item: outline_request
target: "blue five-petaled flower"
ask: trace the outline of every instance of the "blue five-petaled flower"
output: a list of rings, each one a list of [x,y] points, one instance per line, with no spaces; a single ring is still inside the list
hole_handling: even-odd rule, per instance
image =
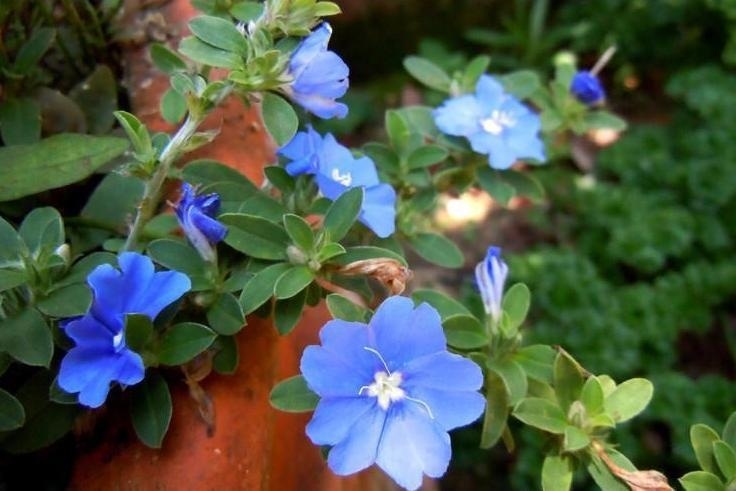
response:
[[[602,102],[605,98],[605,91],[598,77],[589,71],[581,70],[576,73],[571,82],[570,91],[580,101],[587,105],[594,105]]]
[[[395,212],[396,192],[389,184],[380,182],[374,162],[368,157],[354,158],[349,149],[338,143],[332,134],[328,134],[323,137],[309,126],[306,131],[298,133],[287,145],[280,149],[279,153],[292,161],[286,165],[287,172],[293,176],[303,174],[314,174],[320,191],[325,197],[334,200],[346,191],[355,187],[364,187],[364,197],[359,219],[379,237],[386,238],[395,232]]]
[[[335,117],[342,118],[347,115],[348,109],[346,105],[335,101],[346,93],[349,83],[349,68],[337,54],[326,49],[332,32],[330,25],[324,22],[300,43],[291,56],[289,67],[289,72],[293,78],[292,82],[284,88],[291,98],[306,109],[321,118],[326,119]]]
[[[446,471],[451,455],[449,430],[472,423],[482,414],[485,404],[483,396],[477,392],[483,382],[481,369],[469,359],[448,352],[439,313],[425,302],[415,308],[411,299],[395,296],[387,299],[379,306],[369,325],[332,319],[320,331],[321,346],[308,346],[302,355],[301,370],[309,386],[321,399],[305,431],[314,444],[332,446],[328,458],[328,466],[339,475],[348,475],[359,471],[375,463],[404,488],[415,489],[421,485],[423,474],[438,478]]]
[[[191,283],[186,275],[173,271],[155,272],[154,265],[148,257],[132,251],[118,255],[119,270],[108,264],[97,266],[87,277],[87,282],[93,292],[93,302],[85,316],[68,321],[63,328],[66,333],[76,344],[62,359],[58,380],[59,386],[66,392],[79,394],[79,403],[89,407],[98,407],[104,403],[112,382],[117,382],[125,386],[137,384],[143,379],[145,370],[142,357],[127,346],[125,335],[125,318],[127,314],[142,314],[153,320],[167,306],[179,298],[190,289]]]
[[[487,254],[483,261],[477,264],[475,271],[476,282],[481,294],[486,313],[496,322],[500,319],[504,286],[508,272],[508,267],[502,258],[501,253],[501,248],[496,246],[492,246],[487,249]]]
[[[182,193],[181,198],[175,209],[178,220],[186,236],[205,261],[213,262],[216,258],[214,245],[223,240],[227,232],[227,228],[214,218],[220,208],[220,196],[216,193],[198,195],[189,183],[183,183],[181,189]]]
[[[467,94],[449,99],[433,112],[435,123],[442,132],[449,135],[467,137],[474,152],[488,155],[490,166],[496,169],[507,169],[518,159],[545,160],[544,145],[539,135],[541,124],[539,116],[513,96],[505,92],[500,83],[490,76],[482,75],[477,82],[475,94]]]

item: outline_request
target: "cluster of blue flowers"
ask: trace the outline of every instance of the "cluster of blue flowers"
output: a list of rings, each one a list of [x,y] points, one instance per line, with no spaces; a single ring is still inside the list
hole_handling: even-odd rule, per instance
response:
[[[396,194],[394,189],[388,184],[380,182],[374,162],[368,157],[355,158],[349,149],[338,143],[332,134],[328,134],[323,137],[309,126],[306,131],[298,133],[279,153],[290,160],[285,169],[291,175],[310,174],[314,175],[320,191],[327,199],[335,200],[346,191],[355,187],[364,187],[364,198],[359,216],[359,220],[373,231],[378,237],[386,238],[395,232],[395,210]]]
[[[146,256],[132,252],[120,254],[118,258],[119,270],[108,264],[98,266],[88,275],[87,282],[93,293],[93,301],[89,310],[84,316],[68,321],[64,324],[64,331],[76,344],[62,359],[58,380],[59,386],[68,393],[79,393],[78,399],[81,404],[94,408],[103,404],[107,397],[111,383],[117,382],[124,386],[136,385],[143,379],[145,370],[141,356],[127,347],[125,332],[126,315],[139,314],[154,320],[163,309],[178,299],[192,287],[187,275],[173,271],[156,272],[152,261]]]

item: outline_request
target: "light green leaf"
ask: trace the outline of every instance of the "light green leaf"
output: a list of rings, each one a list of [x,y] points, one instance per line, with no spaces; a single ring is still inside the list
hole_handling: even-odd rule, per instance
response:
[[[586,447],[590,444],[590,438],[583,430],[574,426],[567,426],[565,429],[563,439],[563,449],[567,452],[574,452],[582,449]]]
[[[516,330],[524,321],[528,313],[530,305],[530,292],[527,286],[522,283],[517,283],[507,290],[503,297],[502,304],[502,309],[508,316],[510,324],[509,329]]]
[[[730,446],[733,448],[736,448],[736,412],[733,412],[729,417],[724,427],[722,435],[722,440],[726,442]]]
[[[599,414],[604,408],[604,402],[605,398],[602,386],[596,377],[588,377],[584,384],[581,392],[580,399],[586,409],[587,414],[591,416]]]
[[[548,383],[552,383],[553,366],[557,352],[551,347],[547,345],[530,345],[520,349],[514,354],[513,359],[522,366],[528,377],[532,378],[541,382]]]
[[[481,437],[480,447],[484,449],[488,449],[494,446],[498,442],[507,426],[507,421],[509,413],[509,405],[508,401],[507,390],[501,378],[494,372],[489,372],[486,376],[485,387],[486,407],[484,415]]]
[[[241,68],[243,61],[240,55],[224,50],[216,48],[208,44],[201,41],[195,37],[191,36],[181,40],[179,47],[179,52],[198,63],[215,67],[233,69]]]
[[[553,371],[553,383],[559,404],[563,411],[567,411],[574,400],[579,399],[584,381],[583,374],[580,365],[566,353],[561,351],[555,360]]]
[[[543,491],[566,491],[570,489],[572,484],[574,467],[570,457],[566,456],[552,455],[547,455],[544,460],[542,467],[542,487]]]
[[[489,339],[481,323],[475,317],[461,314],[447,317],[443,322],[443,328],[449,345],[461,349],[471,349],[484,347],[488,344]]]
[[[410,169],[419,169],[433,165],[443,161],[448,157],[449,153],[443,146],[429,144],[420,147],[413,151],[408,157],[407,162]]]
[[[361,306],[357,305],[344,296],[337,294],[331,294],[326,297],[327,307],[333,318],[351,322],[358,322],[365,323],[370,315],[370,311]]]
[[[292,106],[285,100],[281,97],[266,91],[263,95],[261,108],[263,121],[269,133],[279,147],[283,146],[289,142],[297,132],[298,126],[298,118]]]
[[[189,361],[209,347],[215,339],[216,335],[211,329],[204,325],[191,322],[185,322],[173,326],[166,331],[162,339],[158,354],[159,362],[165,365],[180,365]]]
[[[729,482],[736,478],[736,452],[726,443],[722,441],[713,442],[713,453],[721,473],[725,478],[726,482]]]
[[[171,124],[178,124],[184,117],[187,111],[187,103],[185,98],[176,91],[170,88],[164,94],[160,103],[160,112],[165,121],[169,122]]]
[[[139,439],[146,445],[152,448],[161,448],[164,437],[168,430],[172,414],[172,401],[167,383],[158,372],[148,373],[146,378],[139,384],[131,388],[132,395],[131,400],[131,417],[134,429]]]
[[[477,174],[478,182],[481,188],[484,190],[495,200],[502,206],[507,206],[509,202],[516,194],[516,189],[502,179],[500,173],[488,167],[485,167],[478,169]]]
[[[150,47],[150,53],[152,61],[157,68],[163,72],[170,75],[179,71],[185,71],[187,67],[186,63],[175,53],[166,46],[160,43],[153,43]]]
[[[0,201],[9,201],[50,189],[61,187],[81,180],[87,177],[100,167],[125,151],[128,146],[127,141],[120,138],[73,134],[58,134],[32,145],[18,145],[0,148],[0,162],[4,162],[0,169]]]
[[[605,406],[606,412],[613,417],[615,421],[619,423],[629,420],[645,409],[653,395],[653,386],[650,381],[642,378],[635,378],[626,381],[616,387],[612,393],[606,397]]]
[[[336,199],[330,206],[325,215],[324,224],[324,228],[329,234],[330,241],[339,242],[348,232],[354,223],[358,216],[362,205],[364,195],[362,187],[356,187],[345,192]]]
[[[530,70],[521,70],[499,77],[506,91],[520,99],[526,99],[528,98],[541,88],[541,82],[537,73]]]
[[[192,33],[201,40],[208,44],[226,51],[242,54],[246,53],[248,46],[244,35],[240,33],[233,22],[219,17],[207,16],[198,16],[189,22],[189,27]]]
[[[274,291],[274,287],[277,281],[284,273],[292,268],[292,265],[287,263],[278,263],[269,266],[256,273],[245,285],[241,293],[240,299],[240,303],[243,308],[244,314],[249,314],[257,309],[273,296]]]
[[[270,402],[273,407],[282,411],[298,413],[301,412],[308,412],[314,410],[320,398],[308,388],[306,381],[303,376],[298,375],[279,382],[272,390],[269,397]]]
[[[410,56],[405,58],[403,63],[406,70],[416,79],[425,85],[436,90],[444,92],[448,92],[450,87],[451,79],[443,69],[427,59],[415,56]]]
[[[588,129],[611,129],[615,131],[622,131],[626,129],[627,125],[626,121],[619,117],[609,112],[600,110],[602,111],[592,111],[587,113],[584,119],[584,123]]]
[[[436,309],[440,314],[442,321],[444,321],[451,316],[458,315],[472,316],[471,312],[463,305],[458,301],[435,290],[420,289],[412,292],[412,298],[416,304],[426,302]]]
[[[719,478],[715,475],[711,473],[703,471],[694,471],[686,474],[678,480],[685,490],[686,491],[726,491],[726,488]]]
[[[287,233],[290,237],[294,244],[304,251],[308,253],[312,251],[314,247],[315,239],[314,234],[311,227],[304,219],[297,215],[291,214],[287,214],[283,216],[283,222]]]
[[[462,251],[451,241],[442,235],[431,233],[421,233],[409,238],[409,244],[420,256],[428,261],[443,267],[452,268],[457,268],[462,266],[464,262],[464,257]]]
[[[546,399],[538,398],[526,398],[517,405],[513,412],[513,416],[526,424],[545,431],[555,434],[563,434],[567,425],[567,423],[565,415],[558,405]]]
[[[514,406],[523,398],[527,395],[528,385],[526,374],[521,366],[512,359],[497,361],[489,361],[487,365],[489,369],[495,372],[502,380],[507,391],[508,397],[509,405]]]
[[[264,8],[264,4],[256,1],[244,1],[233,4],[230,8],[230,14],[238,20],[245,23],[256,20],[263,12]]]
[[[0,269],[0,292],[14,288],[23,284],[28,281],[28,276],[25,270],[20,270]]]
[[[695,424],[690,429],[690,439],[697,460],[701,468],[706,471],[715,474],[718,472],[718,468],[713,450],[713,444],[720,440],[718,434],[712,429],[706,425],[702,424]]]

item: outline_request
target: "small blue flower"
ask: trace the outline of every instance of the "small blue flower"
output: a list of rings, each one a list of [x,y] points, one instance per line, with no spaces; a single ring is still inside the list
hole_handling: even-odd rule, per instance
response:
[[[347,190],[359,186],[364,188],[364,198],[359,219],[379,237],[386,238],[395,232],[395,212],[396,192],[389,184],[380,183],[374,162],[368,157],[354,158],[349,149],[339,144],[332,134],[328,134],[323,137],[309,126],[306,132],[300,132],[278,152],[292,161],[285,166],[290,175],[315,174],[317,184],[322,194],[331,200],[335,200]]]
[[[422,482],[422,476],[439,477],[446,471],[451,455],[449,430],[472,423],[483,413],[485,398],[477,392],[483,382],[482,370],[470,360],[448,352],[439,314],[434,308],[424,303],[415,308],[411,299],[394,295],[381,304],[369,324],[336,320],[329,321],[320,332],[321,346],[310,346],[305,349],[301,362],[301,370],[309,386],[321,399],[306,429],[308,437],[317,445],[331,445],[327,464],[337,475],[348,475],[359,471],[375,463],[401,486],[408,489],[418,489]]]
[[[125,336],[125,318],[127,314],[143,314],[153,320],[167,306],[189,291],[191,284],[187,276],[176,271],[155,272],[153,262],[147,257],[138,253],[128,252],[118,256],[119,270],[108,264],[98,266],[87,276],[87,282],[93,292],[93,302],[88,312],[84,316],[65,322],[64,331],[77,344],[62,359],[58,380],[59,386],[68,393],[79,393],[79,403],[89,407],[98,407],[104,403],[113,381],[127,386],[139,383],[143,378],[145,369],[141,356],[127,347]]]
[[[601,102],[605,99],[605,91],[600,81],[597,76],[585,70],[581,70],[576,73],[572,80],[570,88],[571,93],[579,100],[587,105],[594,105]]]
[[[332,33],[330,25],[324,22],[303,40],[293,53],[290,60],[289,71],[293,78],[293,82],[286,89],[287,93],[299,104],[309,111],[321,118],[326,119],[335,117],[343,118],[347,115],[348,109],[346,105],[335,101],[346,93],[349,83],[349,68],[337,54],[326,49]]]
[[[488,248],[486,258],[477,265],[475,271],[476,282],[480,291],[486,312],[497,322],[501,314],[501,308],[504,286],[508,272],[508,267],[501,257],[501,248],[494,246]]]
[[[490,76],[482,75],[477,82],[475,94],[467,94],[449,99],[433,112],[435,123],[442,132],[449,135],[467,137],[474,151],[483,154],[488,154],[490,166],[496,169],[507,169],[518,159],[523,158],[545,161],[544,146],[539,134],[541,126],[540,117],[510,94],[506,93],[500,83]]]
[[[227,232],[227,228],[213,217],[218,213],[220,205],[220,199],[218,194],[196,195],[192,186],[187,183],[183,183],[181,188],[182,192],[181,198],[175,209],[178,220],[186,236],[202,257],[207,261],[213,262],[216,257],[214,245],[223,240]]]

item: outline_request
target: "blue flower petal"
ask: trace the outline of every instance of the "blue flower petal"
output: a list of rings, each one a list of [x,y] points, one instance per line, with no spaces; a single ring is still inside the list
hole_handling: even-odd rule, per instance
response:
[[[449,392],[445,390],[433,389],[418,386],[410,388],[411,397],[422,401],[430,407],[434,420],[446,431],[471,424],[477,420],[483,413],[487,401],[482,394],[472,391],[455,391]]]
[[[400,296],[392,296],[383,302],[378,308],[370,322],[370,326],[375,336],[375,347],[383,356],[391,370],[403,370],[404,364],[418,357],[446,350],[446,339],[442,329],[440,316],[436,310],[424,302],[415,309],[411,299]]]
[[[83,343],[87,347],[91,348],[93,347],[101,349],[113,346],[113,337],[118,332],[114,332],[109,328],[91,315],[88,314],[84,316],[65,323],[64,332],[79,345]]]
[[[333,99],[341,97],[345,94],[348,88],[348,84],[349,68],[337,54],[328,51],[320,53],[306,66],[292,86],[293,90],[298,93],[311,94],[317,94],[323,97]]]
[[[308,36],[304,38],[292,55],[290,62],[290,69],[295,76],[299,76],[301,72],[320,52],[324,52],[328,46],[332,31],[331,26],[327,23],[322,23]]]
[[[393,479],[402,487],[412,490],[417,489],[421,486],[423,474],[433,477],[441,477],[447,469],[451,456],[451,448],[449,435],[434,421],[429,417],[421,406],[411,402],[404,402],[391,406],[381,438],[375,462]]]
[[[347,116],[348,112],[348,106],[325,97],[318,94],[314,94],[294,93],[293,98],[300,105],[320,118],[325,119],[337,118],[341,119]]]
[[[374,232],[378,237],[383,238],[390,237],[395,231],[396,210],[395,206],[396,200],[396,191],[388,184],[383,183],[378,185],[369,187],[365,189],[364,199],[359,217],[360,221]]]
[[[470,95],[466,95],[447,100],[443,105],[433,111],[434,120],[437,127],[445,134],[456,136],[468,136],[480,131],[479,122],[482,116],[482,111],[475,97]]]
[[[328,465],[332,471],[339,475],[348,475],[366,468],[375,462],[379,443],[387,417],[387,412],[377,406],[368,411],[362,418],[353,425],[347,436],[330,450],[328,457]]]
[[[224,239],[228,231],[227,227],[215,219],[196,208],[192,208],[189,213],[189,221],[194,228],[206,237],[207,241],[213,244],[216,244]]]
[[[59,387],[70,393],[75,393],[82,390],[105,371],[115,354],[112,343],[105,347],[94,346],[89,348],[85,346],[72,348],[62,360],[60,367],[58,378]]]
[[[476,87],[476,96],[479,104],[483,107],[495,107],[500,105],[507,100],[507,96],[501,83],[500,83],[493,77],[483,74],[478,80]]]
[[[337,398],[324,398],[320,400],[312,418],[306,428],[306,433],[313,443],[317,445],[335,445],[344,439],[356,423],[365,416],[368,411],[376,407],[375,398],[365,397],[341,397]]]

